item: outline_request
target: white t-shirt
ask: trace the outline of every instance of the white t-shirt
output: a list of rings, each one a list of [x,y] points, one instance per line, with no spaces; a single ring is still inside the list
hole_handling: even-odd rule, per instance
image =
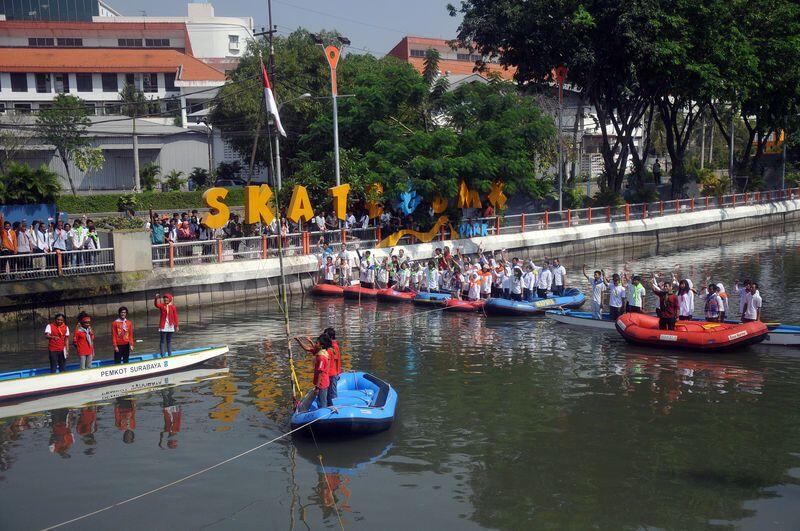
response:
[[[476,300],[480,298],[481,287],[481,283],[480,278],[474,281],[470,281],[468,291],[468,298]]]
[[[424,270],[424,276],[426,285],[428,290],[434,291],[439,289],[439,278],[440,276],[438,270],[434,269],[428,269],[427,266]]]
[[[624,286],[620,284],[614,285],[613,283],[608,286],[609,292],[609,306],[617,308],[622,308],[624,297],[625,299],[626,290]]]
[[[535,287],[535,283],[536,279],[535,275],[532,271],[528,271],[523,274],[523,289],[533,290]]]
[[[719,295],[723,302],[723,310],[727,315],[729,312],[729,304],[728,297],[723,284],[721,282],[716,284],[719,289],[718,295]]]
[[[738,289],[739,303],[739,310],[740,314],[744,314],[747,304],[751,294],[749,292],[746,288],[743,287]]]
[[[488,274],[481,274],[481,292],[485,294],[491,294],[492,280],[491,272]]]
[[[317,226],[319,231],[324,231],[326,228],[325,222],[325,218],[321,215],[319,215],[314,218],[315,223]]]
[[[370,220],[369,216],[365,214],[360,218],[361,228],[364,229],[368,229]]]
[[[522,294],[523,286],[523,282],[522,277],[516,278],[518,276],[514,275],[510,277],[509,276],[510,292],[513,294]]]
[[[537,289],[544,290],[549,290],[551,286],[553,277],[553,273],[548,269],[542,269],[538,279],[537,285]]]
[[[589,282],[592,288],[592,292],[591,299],[593,303],[602,304],[602,294],[606,289],[606,285],[602,279],[590,279]]]
[[[45,329],[45,334],[50,334],[52,333],[52,329],[50,324],[48,324]],[[66,328],[65,337],[71,336],[70,335],[70,333],[68,325]]]
[[[355,227],[356,219],[354,215],[350,214],[346,219],[346,229],[350,229]]]
[[[407,268],[405,269],[401,268],[397,273],[397,289],[403,290],[407,288],[409,283],[410,272]]]
[[[334,279],[335,265],[331,264],[324,263],[321,268],[324,274],[324,279],[332,281]]]
[[[743,317],[749,319],[758,319],[758,310],[760,310],[762,306],[762,299],[760,295],[760,292],[756,291],[756,293],[750,295],[747,306],[744,313]]]
[[[679,308],[679,316],[692,316],[694,311],[694,293],[690,291],[683,294],[678,294]]]
[[[563,286],[563,280],[566,273],[565,268],[561,265],[553,268],[552,270],[554,282],[556,286]]]

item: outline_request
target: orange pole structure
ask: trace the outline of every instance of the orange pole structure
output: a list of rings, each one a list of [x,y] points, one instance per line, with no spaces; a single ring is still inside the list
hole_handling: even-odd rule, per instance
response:
[[[310,234],[307,230],[302,233],[302,253],[305,254],[310,254]]]
[[[375,230],[376,237],[376,239],[379,243],[382,239],[382,232],[381,227],[376,227],[376,232]]]
[[[58,276],[63,276],[63,268],[62,255],[60,250],[56,250],[56,262],[57,266]],[[170,252],[170,261],[172,267],[172,256]],[[170,251],[171,249],[172,243],[171,245],[170,243]]]
[[[522,213],[521,215],[521,219],[520,232],[524,232],[525,230],[525,213]]]
[[[220,238],[217,241],[217,260],[219,264],[220,263],[224,260],[222,260],[223,256],[223,242]]]
[[[591,224],[592,222],[592,209],[590,206],[587,210],[587,216],[588,224]]]
[[[267,256],[267,236],[262,234],[261,241],[261,258],[266,260]]]
[[[570,227],[571,225],[571,210],[569,209],[566,210],[566,215],[567,227]]]
[[[544,220],[544,227],[546,230],[549,226],[549,211],[545,211]]]
[[[346,244],[347,242],[347,230],[343,228],[341,230],[341,242],[342,244]]]
[[[709,208],[710,203],[710,199],[709,196],[706,196],[705,199],[705,209],[708,210]]]
[[[495,221],[495,233],[496,235],[500,234],[500,220],[499,216],[496,216]]]
[[[631,204],[627,203],[625,205],[625,220],[628,221],[630,220],[630,205]]]
[[[606,208],[606,218],[608,223],[611,223],[612,219],[611,208],[612,207],[608,206]]]
[[[661,201],[659,203],[659,212],[660,216],[663,216],[664,214],[664,203],[665,202]]]
[[[736,196],[735,192],[732,196],[732,206],[735,207],[736,205]]]
[[[691,198],[690,201],[690,211],[693,212],[695,211],[695,202],[694,198]]]
[[[440,241],[443,242],[444,242],[445,238],[444,231],[444,226],[440,227]]]
[[[744,196],[744,200],[745,204],[747,204],[749,199],[749,193],[747,192],[745,192]]]
[[[643,204],[642,213],[642,219],[646,219],[647,217],[647,203],[645,203]]]

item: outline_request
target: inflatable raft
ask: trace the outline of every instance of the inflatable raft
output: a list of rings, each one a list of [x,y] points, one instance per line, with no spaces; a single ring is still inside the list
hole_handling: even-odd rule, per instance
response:
[[[449,311],[462,312],[470,312],[481,311],[487,300],[480,300],[472,301],[460,299],[450,299],[445,301],[445,309]]]
[[[625,340],[633,344],[700,351],[714,351],[741,347],[763,341],[768,333],[768,327],[763,322],[753,322],[736,324],[699,321],[678,321],[674,330],[659,330],[659,317],[638,313],[629,313],[621,316],[616,322],[616,328]]]
[[[340,375],[337,387],[337,396],[332,407],[318,408],[315,389],[311,390],[295,409],[291,417],[291,429],[297,429],[314,422],[309,428],[317,435],[358,435],[378,432],[388,429],[393,422],[398,398],[396,391],[386,382],[370,374],[362,372],[348,372]],[[306,429],[299,432],[304,434],[310,430]]]
[[[412,302],[417,293],[412,291],[406,292],[397,291],[390,288],[378,290],[377,295],[378,300],[386,302]]]
[[[451,299],[452,295],[448,293],[441,293],[419,292],[412,301],[416,304],[423,305],[434,305],[439,306],[443,305],[446,301]]]
[[[337,285],[329,284],[316,284],[310,290],[311,294],[318,296],[331,297],[341,297],[343,294],[343,287]]]
[[[353,286],[349,286],[342,289],[343,294],[345,299],[375,299],[379,290],[371,288],[366,288],[359,285],[355,285]]]
[[[609,330],[615,330],[615,321],[611,319],[610,315],[606,313],[601,314],[602,319],[594,319],[591,312],[583,312],[571,310],[549,310],[545,312],[546,317],[561,323],[577,326],[581,326],[598,329]]]
[[[541,299],[534,299],[530,302],[526,301],[513,301],[508,299],[496,298],[491,298],[487,300],[483,310],[488,314],[493,315],[509,315],[513,316],[528,315],[542,315],[547,310],[557,308],[577,309],[585,303],[585,296],[578,290],[574,288],[567,288],[562,296],[557,296]]]

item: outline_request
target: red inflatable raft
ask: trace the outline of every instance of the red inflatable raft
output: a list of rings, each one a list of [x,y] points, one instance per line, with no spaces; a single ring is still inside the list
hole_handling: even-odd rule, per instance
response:
[[[473,301],[457,299],[450,299],[445,302],[445,306],[446,310],[460,312],[471,312],[480,311],[485,304],[486,300],[479,300]]]
[[[343,294],[343,289],[341,286],[329,284],[316,284],[310,290],[311,294],[319,296],[337,297],[341,297]]]
[[[674,330],[659,330],[659,317],[638,313],[628,313],[620,317],[616,322],[616,328],[626,341],[641,345],[691,350],[710,351],[740,347],[759,342],[764,340],[768,332],[767,326],[761,322],[752,322],[739,324],[698,321],[678,321]]]
[[[375,299],[377,295],[379,290],[375,289],[362,287],[358,285],[354,285],[343,288],[343,294],[346,299]]]
[[[381,301],[392,302],[412,302],[417,293],[412,291],[406,292],[397,291],[388,287],[387,289],[378,290],[377,295],[377,299]]]

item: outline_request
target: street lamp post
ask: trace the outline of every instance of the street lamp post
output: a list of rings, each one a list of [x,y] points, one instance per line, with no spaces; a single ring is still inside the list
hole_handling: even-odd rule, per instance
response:
[[[331,86],[333,105],[333,123],[335,174],[337,186],[341,185],[339,149],[338,124],[338,106],[337,102],[338,96],[336,69],[340,56],[341,49],[330,45],[324,48],[326,58],[330,67],[331,77]],[[350,44],[350,40],[341,36],[337,38],[341,44],[341,48]],[[316,45],[324,46],[322,38],[317,35],[311,35]]]

